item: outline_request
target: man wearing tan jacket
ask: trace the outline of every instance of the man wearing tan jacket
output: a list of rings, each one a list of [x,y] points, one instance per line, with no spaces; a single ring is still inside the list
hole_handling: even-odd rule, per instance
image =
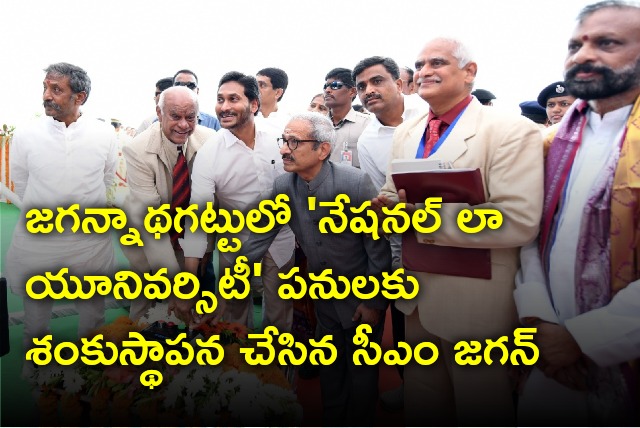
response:
[[[409,272],[419,280],[420,292],[412,301],[397,301],[396,305],[405,315],[406,341],[413,346],[420,342],[432,342],[439,347],[439,358],[433,365],[425,366],[410,363],[405,369],[405,418],[408,425],[515,425],[515,415],[507,369],[498,363],[460,366],[455,363],[455,344],[462,340],[495,340],[504,335],[512,338],[517,319],[513,296],[514,278],[518,268],[519,248],[535,238],[540,220],[543,187],[542,170],[542,137],[534,124],[524,118],[484,107],[470,94],[478,68],[466,47],[455,39],[435,39],[427,44],[417,58],[416,66],[418,93],[430,106],[430,111],[399,125],[393,137],[392,159],[432,158],[452,162],[454,168],[479,168],[482,174],[486,203],[475,207],[497,209],[502,213],[503,223],[500,229],[471,234],[461,233],[456,224],[457,213],[470,205],[458,203],[444,204],[440,210],[443,225],[435,233],[417,236],[419,244],[428,245],[490,249],[491,265],[491,280],[420,272]],[[386,184],[373,203],[376,210],[406,200],[405,190],[396,188],[389,173]]]
[[[161,93],[157,109],[159,121],[153,124],[145,131],[137,136],[123,150],[126,159],[130,192],[125,200],[124,207],[130,225],[140,232],[144,246],[123,246],[123,251],[135,272],[141,275],[148,272],[154,272],[167,267],[169,274],[175,274],[183,270],[184,266],[183,252],[179,244],[172,243],[168,233],[157,241],[153,235],[146,232],[143,223],[149,207],[158,207],[163,204],[170,204],[173,196],[173,171],[180,155],[178,151],[179,147],[191,171],[197,151],[215,131],[197,124],[198,110],[197,95],[187,87],[170,87]],[[143,297],[132,302],[129,316],[136,321],[148,310],[150,302]]]

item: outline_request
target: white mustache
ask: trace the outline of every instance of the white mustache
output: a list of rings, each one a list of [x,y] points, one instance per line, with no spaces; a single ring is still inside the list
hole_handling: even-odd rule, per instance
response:
[[[436,77],[432,78],[417,79],[416,83],[419,85],[423,83],[423,81],[428,80],[426,81],[431,81],[434,83],[441,83],[441,79]]]

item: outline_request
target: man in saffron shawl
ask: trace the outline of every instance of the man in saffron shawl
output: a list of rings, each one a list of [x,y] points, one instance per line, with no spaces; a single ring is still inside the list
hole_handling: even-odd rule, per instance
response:
[[[569,91],[579,98],[565,115],[555,136],[551,137],[545,165],[545,195],[541,230],[538,242],[523,248],[515,296],[520,319],[524,324],[537,327],[536,339],[540,352],[539,362],[527,381],[519,405],[519,425],[638,425],[637,359],[640,355],[640,254],[639,248],[640,154],[640,5],[613,0],[587,6],[579,13],[577,26],[569,42],[565,71],[565,80]]]

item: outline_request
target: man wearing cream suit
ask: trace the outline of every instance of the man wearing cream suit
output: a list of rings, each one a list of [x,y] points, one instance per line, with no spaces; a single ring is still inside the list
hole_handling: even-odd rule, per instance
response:
[[[197,151],[215,131],[197,124],[198,110],[198,101],[195,92],[183,87],[171,87],[161,93],[157,109],[159,120],[142,133],[136,136],[132,142],[124,147],[123,151],[126,159],[130,192],[125,200],[124,207],[129,224],[140,232],[144,246],[121,246],[135,273],[141,274],[155,272],[162,268],[167,268],[169,273],[174,275],[184,269],[184,255],[179,243],[171,243],[170,235],[166,234],[158,240],[151,234],[145,231],[143,222],[149,207],[158,207],[163,204],[170,204],[173,196],[173,170],[179,159],[178,147],[186,160],[189,171],[191,171]],[[150,302],[142,297],[131,302],[130,319],[137,320],[149,310]]]
[[[393,139],[392,159],[432,158],[452,162],[454,168],[479,168],[482,173],[486,203],[475,207],[497,209],[502,213],[503,223],[500,229],[471,234],[460,231],[456,224],[457,213],[470,205],[458,203],[443,204],[440,210],[443,225],[433,234],[416,236],[421,244],[471,248],[487,248],[491,250],[491,280],[417,272],[408,272],[418,279],[420,290],[418,296],[410,301],[398,301],[396,305],[405,315],[406,341],[413,346],[420,342],[432,342],[439,347],[439,359],[431,366],[409,364],[405,369],[405,418],[408,425],[515,425],[515,415],[511,386],[506,368],[498,363],[460,366],[455,363],[455,344],[462,340],[477,340],[485,346],[485,339],[497,339],[505,334],[511,338],[518,322],[513,298],[514,280],[518,268],[519,248],[533,240],[537,234],[541,213],[543,185],[543,162],[542,137],[536,126],[525,118],[482,106],[471,94],[477,68],[467,48],[458,40],[438,38],[426,44],[416,61],[418,93],[430,106],[430,111],[398,126]],[[380,195],[372,201],[375,210],[407,200],[403,189],[396,189],[390,173]]]

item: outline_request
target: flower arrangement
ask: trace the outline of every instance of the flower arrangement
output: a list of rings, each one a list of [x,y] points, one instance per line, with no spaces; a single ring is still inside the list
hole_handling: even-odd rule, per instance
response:
[[[218,333],[226,355],[219,366],[170,366],[162,362],[147,361],[141,366],[128,365],[90,366],[78,362],[69,366],[51,365],[37,367],[31,379],[41,392],[38,402],[41,420],[49,424],[78,425],[183,425],[298,425],[302,419],[302,408],[279,366],[249,366],[239,351],[241,346],[251,346],[246,327],[238,324],[221,322],[212,326],[204,325],[198,328],[205,338]],[[147,324],[133,322],[127,317],[121,317],[97,330],[95,334],[104,334],[104,340],[119,344],[128,339],[129,332],[142,330]],[[163,372],[164,381],[152,390],[140,384],[140,374],[149,368]]]
[[[222,321],[211,326],[204,324],[198,328],[200,330],[204,337],[209,337],[212,335],[220,335],[220,342],[223,344],[242,343],[246,342],[248,331],[247,327],[238,323],[230,323]]]

